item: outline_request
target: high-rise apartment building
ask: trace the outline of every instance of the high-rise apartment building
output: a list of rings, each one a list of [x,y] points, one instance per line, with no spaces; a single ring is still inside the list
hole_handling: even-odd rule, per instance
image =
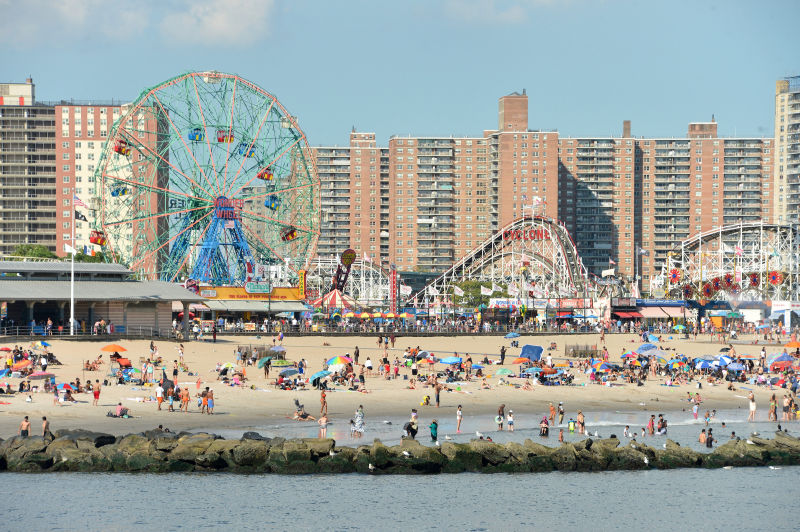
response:
[[[561,220],[573,236],[585,266],[596,275],[614,263],[620,276],[633,280],[638,277],[645,291],[669,251],[690,235],[724,225],[772,217],[772,139],[748,138],[718,138],[716,121],[689,124],[687,135],[681,138],[636,138],[631,135],[631,123],[625,120],[620,137],[563,137],[556,131],[533,130],[528,127],[528,101],[525,91],[500,98],[497,130],[485,130],[483,137],[391,137],[388,149],[376,147],[374,134],[352,133],[349,148],[316,148],[314,152],[323,189],[320,255],[334,255],[351,245],[361,254],[395,265],[401,270],[442,271],[509,222],[530,212]],[[369,139],[369,148],[389,163],[380,165],[367,183],[364,152],[355,154],[354,141],[360,134]]]
[[[773,179],[773,192],[775,207],[775,222],[796,222],[800,211],[800,76],[795,76],[776,81],[775,104],[774,140],[775,144]]]
[[[56,224],[57,207],[56,202],[55,110],[52,105],[38,103],[35,99],[35,87],[31,78],[24,83],[0,83],[0,254],[9,254],[22,244],[42,244],[55,251],[57,229]]]
[[[64,243],[70,243],[72,235],[71,223],[75,223],[75,246],[80,252],[85,246],[92,247],[89,241],[90,232],[96,223],[96,215],[99,209],[100,194],[95,179],[95,172],[111,127],[120,116],[121,109],[119,104],[98,102],[90,103],[61,102],[55,105],[55,117],[57,122],[55,143],[56,155],[56,196],[57,210],[56,223],[58,231],[56,237],[56,253],[63,256]],[[74,220],[74,213],[76,208],[88,221]],[[73,203],[76,195],[87,207],[78,207]]]

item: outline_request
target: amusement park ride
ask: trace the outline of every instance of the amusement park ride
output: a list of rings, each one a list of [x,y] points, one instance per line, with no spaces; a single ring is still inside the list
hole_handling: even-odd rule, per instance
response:
[[[97,228],[92,234],[92,243],[105,247],[110,260],[127,264],[140,278],[173,282],[192,281],[217,286],[242,286],[263,271],[290,282],[311,263],[319,233],[319,180],[314,171],[305,135],[276,97],[237,75],[214,72],[189,72],[143,91],[113,126],[96,172],[101,197]]]
[[[181,282],[193,287],[210,286],[242,287],[266,277],[282,279],[288,286],[302,286],[312,297],[339,291],[362,306],[396,306],[399,301],[455,306],[460,283],[467,280],[503,287],[512,298],[558,300],[575,297],[583,301],[622,295],[622,284],[600,280],[585,269],[570,234],[558,220],[530,212],[501,228],[413,296],[399,281],[395,270],[359,258],[353,249],[332,259],[314,257],[320,230],[320,183],[313,166],[305,134],[275,96],[237,75],[214,72],[189,72],[144,90],[113,126],[95,174],[99,193],[98,225],[90,234],[90,243],[102,247],[107,258],[127,265],[141,279]],[[661,274],[649,283],[652,295],[678,299],[800,300],[799,249],[800,239],[796,226],[747,223],[702,233],[683,242],[666,257]]]

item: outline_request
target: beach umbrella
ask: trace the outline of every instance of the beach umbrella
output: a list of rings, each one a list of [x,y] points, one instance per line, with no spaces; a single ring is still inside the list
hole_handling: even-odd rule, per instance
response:
[[[326,370],[322,370],[315,373],[310,377],[310,380],[313,381],[318,379],[323,378],[331,374],[331,372]]]
[[[514,364],[518,364],[529,363],[532,361],[529,359],[524,357],[520,357],[518,358],[517,358],[510,363]],[[475,367],[474,364],[473,367]]]
[[[484,366],[480,364],[472,364],[472,369],[484,369]]]
[[[542,374],[547,375],[553,375],[557,373],[557,370],[554,368],[548,367],[546,367],[542,369]]]
[[[652,334],[649,334],[648,337],[648,341],[652,343],[653,342],[657,342],[659,341],[658,337]]]
[[[731,348],[729,347],[724,347],[719,350],[720,353],[725,353],[729,352]]]
[[[285,347],[280,345],[276,345],[269,348],[269,351],[271,351],[274,353],[283,353],[287,352]]]
[[[435,364],[435,361],[431,358],[423,358],[418,361],[420,363]]]
[[[635,352],[630,350],[627,350],[622,354],[621,358],[637,358],[639,355]]]
[[[746,354],[741,354],[737,356],[742,359],[753,360],[757,358],[757,356],[756,355]]]
[[[461,357],[450,356],[452,357],[441,358],[439,362],[445,364],[449,365],[454,364],[459,364],[463,361]]]
[[[16,371],[17,370],[22,369],[31,365],[33,361],[29,360],[23,360],[16,363],[12,366],[12,369]]]
[[[406,312],[401,312],[398,317],[404,319],[411,317],[411,315],[410,314]]]
[[[397,317],[395,313],[391,312],[387,312],[384,317],[388,319],[393,319]]]
[[[3,377],[11,373],[11,370],[7,369],[2,369],[4,370],[0,370],[0,377]]]
[[[279,374],[284,377],[294,375],[300,372],[295,368],[288,368],[283,370],[279,372]]]
[[[101,351],[108,352],[123,352],[127,351],[127,349],[117,344],[108,344],[100,349]]]
[[[792,361],[781,361],[773,362],[773,363],[769,365],[771,371],[787,369],[787,368],[791,367],[792,363]]]
[[[362,319],[368,319],[370,318],[370,314],[367,312],[363,312],[358,316]]]
[[[235,366],[233,363],[229,362],[224,364],[220,367],[225,368],[234,368]]]
[[[385,316],[380,312],[375,312],[370,316],[373,318],[382,318]]]
[[[684,325],[680,324],[673,326],[673,330],[680,331],[682,331],[686,329],[686,328]]]
[[[721,366],[725,366],[731,363],[732,362],[732,358],[726,355],[721,355],[718,357],[719,365]]]
[[[273,360],[271,364],[274,367],[282,367],[293,366],[294,362],[287,360]]]
[[[13,350],[9,347],[7,347],[5,346],[0,348],[0,351],[9,352],[10,352]]]
[[[513,371],[507,368],[500,368],[496,373],[497,376],[501,376],[512,375]]]
[[[763,324],[756,327],[758,329],[766,329],[770,328],[770,325]]]
[[[557,363],[553,365],[556,367],[570,367],[569,364],[570,363],[564,362],[560,362],[562,363]]]
[[[658,349],[659,348],[655,345],[651,343],[645,343],[641,345],[635,350],[639,353],[643,354],[649,351]]]
[[[789,348],[800,348],[800,342],[793,340],[784,345],[784,347]]]
[[[709,361],[705,360],[702,360],[698,361],[695,367],[695,368],[699,370],[706,369],[713,367],[711,363]]]
[[[727,369],[730,371],[741,371],[745,369],[743,364],[738,363],[732,363],[728,364]]]
[[[632,360],[627,364],[632,367],[641,367],[642,363],[637,360]]]
[[[541,359],[541,356],[544,350],[542,346],[528,344],[523,346],[520,357],[528,358],[532,361],[537,361]]]
[[[511,339],[518,338],[520,337],[520,334],[516,332],[511,332],[505,335],[506,340],[507,339]]]
[[[32,373],[28,378],[36,380],[41,379],[47,379],[55,376],[53,373],[41,371],[39,371]]]
[[[528,374],[530,375],[538,373],[542,371],[542,368],[538,367],[530,367],[532,368],[528,368],[521,373],[524,374]]]
[[[36,347],[43,348],[51,346],[49,345],[52,345],[45,341],[38,341],[33,344]]]
[[[346,318],[351,318],[356,317],[356,316],[355,312],[351,311],[350,311],[344,314],[345,319]]]
[[[70,384],[66,383],[59,383],[57,387],[58,390],[67,390],[74,391],[74,389]]]
[[[122,370],[123,375],[124,374],[141,373],[141,370],[132,367],[130,368],[126,368]]]
[[[258,361],[257,366],[258,368],[262,368],[273,358],[269,356],[266,357],[263,357]]]
[[[347,364],[352,362],[352,358],[345,356],[335,356],[325,362],[329,365]]]

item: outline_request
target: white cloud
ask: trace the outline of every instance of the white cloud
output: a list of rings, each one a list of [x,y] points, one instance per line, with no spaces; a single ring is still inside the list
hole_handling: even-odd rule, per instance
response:
[[[164,17],[160,25],[161,34],[167,39],[177,39],[184,42],[197,39],[216,46],[250,45],[268,35],[269,21],[274,5],[274,0],[229,0],[225,1],[209,0],[182,1],[180,9],[175,9]]]
[[[187,43],[192,46],[229,47],[252,44],[268,35],[270,18],[275,4],[274,0],[14,0],[0,0],[0,44],[14,48],[27,49],[88,40],[98,47],[110,42],[127,42],[135,38],[160,37],[171,44]]]

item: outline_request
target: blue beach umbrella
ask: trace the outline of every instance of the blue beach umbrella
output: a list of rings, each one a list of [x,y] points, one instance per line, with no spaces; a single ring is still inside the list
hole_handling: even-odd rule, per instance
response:
[[[655,345],[651,343],[644,343],[637,348],[636,351],[641,354],[645,352],[657,349],[659,348]]]
[[[652,334],[648,335],[648,341],[651,342],[657,342],[659,341],[658,337]]]
[[[730,363],[732,364],[728,364],[727,369],[731,371],[741,371],[745,369],[743,364],[738,363]]]
[[[452,357],[441,358],[439,362],[445,364],[449,365],[454,364],[459,364],[463,361],[461,357],[450,356]]]
[[[298,373],[298,370],[294,368],[289,368],[282,370],[279,375],[285,377],[294,375]]]
[[[713,367],[711,363],[705,360],[702,360],[698,361],[695,367],[699,370],[706,369]]]
[[[528,344],[523,347],[521,352],[520,357],[529,359],[532,361],[537,361],[541,359],[541,356],[544,350],[542,346]]]
[[[505,335],[506,340],[507,339],[511,339],[518,338],[520,337],[520,334],[516,332],[512,332]]]
[[[326,370],[322,370],[317,372],[310,377],[310,380],[313,381],[318,379],[323,378],[331,374],[331,372]]]
[[[728,365],[732,362],[732,358],[726,355],[720,355],[718,358],[719,364],[720,366],[724,366]]]

